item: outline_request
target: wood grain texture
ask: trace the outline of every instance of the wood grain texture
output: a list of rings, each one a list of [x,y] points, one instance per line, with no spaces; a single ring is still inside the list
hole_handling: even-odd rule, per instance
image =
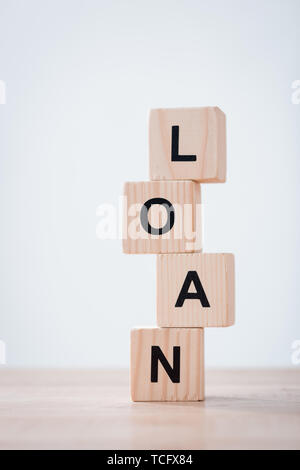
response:
[[[123,237],[123,251],[130,254],[191,252],[200,251],[202,246],[201,211],[201,192],[200,185],[191,181],[163,181],[159,182],[125,182],[124,194]],[[175,212],[175,219],[174,226],[166,233],[162,235],[156,235],[150,234],[143,228],[140,220],[141,208],[146,202],[153,198],[163,198],[169,201],[173,205]],[[149,211],[149,220],[154,228],[164,227],[167,219],[167,212],[161,205],[154,205]]]
[[[149,146],[150,180],[194,180],[200,182],[208,182],[220,183],[226,181],[226,116],[218,107],[200,107],[194,108],[154,109],[150,111],[149,127]],[[171,157],[172,139],[172,126],[179,126],[179,155],[196,155],[196,161],[172,161]]]
[[[189,449],[300,449],[300,367],[290,370],[228,370],[218,371],[206,370],[205,375],[206,400],[201,402],[171,402],[131,403],[129,395],[129,375],[127,370],[30,370],[0,369],[0,449],[168,449],[172,450]]]
[[[204,399],[204,334],[203,329],[197,328],[192,329],[184,328],[138,328],[131,331],[131,395],[133,401],[198,401]],[[173,365],[173,346],[180,346],[180,383],[173,383],[161,364],[159,364],[158,371],[158,383],[151,383],[151,350],[152,346],[159,346],[172,368]]]
[[[161,327],[224,327],[233,325],[235,320],[235,293],[234,256],[230,254],[222,254],[197,253],[193,254],[157,255],[157,324]],[[204,307],[199,299],[186,299],[181,307],[175,307],[180,292],[189,271],[196,271],[210,306]],[[188,292],[196,292],[195,285],[191,283]]]

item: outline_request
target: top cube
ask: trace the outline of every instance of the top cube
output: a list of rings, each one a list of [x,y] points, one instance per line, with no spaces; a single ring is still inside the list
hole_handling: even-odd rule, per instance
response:
[[[221,183],[226,181],[226,116],[218,107],[200,107],[198,108],[184,108],[154,109],[150,111],[149,134],[150,180],[192,180],[205,183]]]

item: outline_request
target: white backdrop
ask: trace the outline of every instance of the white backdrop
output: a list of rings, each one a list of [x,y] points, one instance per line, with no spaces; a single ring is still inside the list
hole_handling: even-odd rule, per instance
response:
[[[236,327],[206,331],[206,365],[212,367],[236,367],[291,366],[291,344],[300,337],[299,297],[299,184],[300,104],[292,104],[293,82],[300,78],[299,48],[300,40],[300,0],[184,0],[119,1],[63,0],[0,0],[0,79],[6,83],[6,104],[0,105],[0,202],[1,220],[0,243],[0,339],[6,343],[7,366],[38,366],[107,367],[128,365],[129,331],[132,326],[155,324],[155,257],[150,255],[132,256],[122,254],[120,241],[102,241],[96,238],[97,208],[101,203],[117,203],[125,180],[148,180],[147,129],[148,110],[153,107],[218,105],[227,115],[228,133],[228,178],[226,184],[203,185],[204,215],[204,250],[232,252],[236,255]]]

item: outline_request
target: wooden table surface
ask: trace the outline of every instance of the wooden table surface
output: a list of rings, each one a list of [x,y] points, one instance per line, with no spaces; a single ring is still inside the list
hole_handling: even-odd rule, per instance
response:
[[[0,369],[0,449],[7,449],[204,449],[300,449],[300,369],[280,371],[207,371],[206,376],[206,402],[182,403],[133,403],[129,400],[128,371],[15,370]]]

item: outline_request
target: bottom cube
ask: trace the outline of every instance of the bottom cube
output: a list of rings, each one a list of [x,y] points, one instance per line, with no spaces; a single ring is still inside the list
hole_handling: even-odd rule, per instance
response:
[[[204,330],[200,328],[136,328],[131,331],[131,396],[133,401],[199,401],[204,399]]]

